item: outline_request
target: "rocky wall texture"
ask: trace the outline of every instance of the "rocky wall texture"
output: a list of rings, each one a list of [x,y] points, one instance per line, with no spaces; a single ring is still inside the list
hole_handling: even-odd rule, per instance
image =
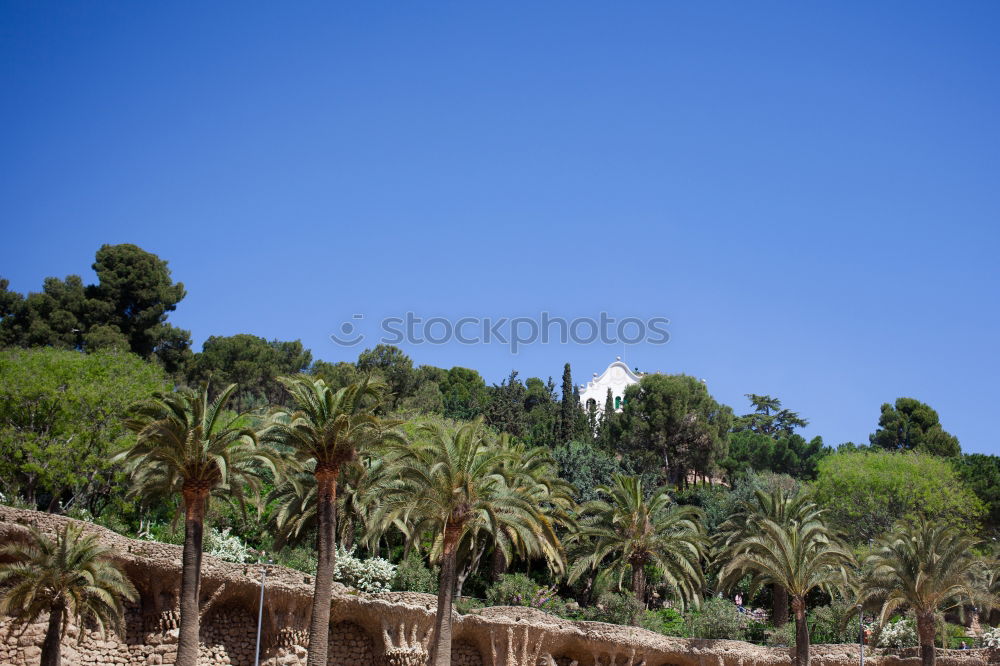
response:
[[[464,616],[454,615],[452,663],[458,666],[791,666],[790,650],[763,647],[737,641],[677,639],[636,628],[590,622],[569,622],[529,608],[492,607]],[[176,653],[181,547],[129,539],[102,528],[82,523],[111,546],[141,595],[137,603],[128,607],[124,636],[104,636],[72,626],[64,640],[63,663],[71,666],[97,664],[124,666],[172,664]],[[417,666],[425,664],[436,603],[434,596],[414,593],[361,594],[335,584],[331,613],[329,664],[340,666]],[[226,563],[205,555],[202,586],[202,646],[200,664],[253,665],[261,567]],[[267,666],[305,665],[305,648],[313,580],[307,574],[280,567],[269,567],[263,618],[261,663]],[[0,617],[0,666],[26,666],[38,663],[46,617],[36,624],[10,634],[10,622]],[[52,534],[70,519],[0,506],[0,543],[24,538],[28,524]],[[813,666],[853,666],[859,659],[856,645],[819,645],[812,648]],[[992,650],[941,651],[938,658],[939,666],[982,666],[1000,663],[1000,653]],[[920,661],[914,652],[897,655],[869,652],[865,662],[871,666],[919,666]]]

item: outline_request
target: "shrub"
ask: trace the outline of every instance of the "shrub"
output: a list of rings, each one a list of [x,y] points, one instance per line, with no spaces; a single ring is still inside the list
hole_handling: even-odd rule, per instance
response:
[[[396,574],[391,584],[394,590],[438,594],[438,576],[436,572],[425,565],[423,560],[416,551],[412,551],[397,567]]]
[[[979,639],[983,647],[992,648],[1000,648],[1000,627],[992,628],[983,631]]]
[[[796,641],[795,621],[788,621],[783,626],[766,630],[766,643],[771,646],[780,647],[791,647],[795,645]]]
[[[396,565],[382,558],[361,559],[354,556],[354,548],[347,550],[340,545],[337,550],[334,574],[334,580],[354,589],[364,592],[383,592],[391,590],[391,583],[396,574]]]
[[[295,548],[286,548],[279,552],[275,558],[277,563],[310,574],[315,574],[317,567],[317,560],[315,551],[312,547],[300,546]]]
[[[915,647],[918,643],[918,639],[913,620],[901,618],[893,622],[889,622],[882,626],[880,631],[877,646],[882,647],[898,648]]]
[[[517,573],[515,574],[503,574],[486,592],[486,601],[488,605],[497,606],[526,606],[530,600],[534,598],[540,586],[524,574]]]
[[[481,600],[470,597],[463,597],[456,600],[454,604],[455,610],[460,614],[469,614],[471,611],[483,608],[486,605]]]
[[[486,601],[488,605],[523,606],[537,608],[556,615],[565,615],[566,611],[565,603],[555,592],[555,587],[544,587],[539,585],[525,575],[520,573],[501,575],[496,583],[486,591]]]
[[[178,545],[183,544],[184,536],[183,529],[178,529],[168,523],[146,522],[140,522],[140,527],[137,533],[136,538],[148,541]],[[206,547],[203,541],[203,549]]]
[[[623,625],[630,625],[636,617],[644,612],[644,606],[631,595],[614,592],[605,592],[598,599],[597,604],[585,610],[585,620],[597,621]]]
[[[702,604],[700,609],[693,610],[689,615],[687,628],[691,637],[710,639],[725,639],[740,640],[744,639],[747,620],[744,614],[740,613],[735,604],[727,599],[717,598],[712,598],[707,600]]]
[[[962,642],[968,640],[966,628],[964,626],[946,622],[939,632],[943,640],[942,647],[946,648],[955,649],[959,648]]]
[[[680,612],[672,608],[662,608],[655,610],[647,610],[642,616],[640,620],[640,626],[647,629],[667,636],[678,637],[683,637],[687,636],[687,630],[685,624],[685,618]]]
[[[203,550],[213,556],[229,562],[245,563],[251,558],[248,547],[239,537],[230,534],[230,528],[220,531],[211,526],[205,534]]]
[[[811,612],[808,623],[810,628],[810,638],[813,643],[848,643],[857,642],[858,636],[857,617],[852,624],[849,620],[856,612],[853,606],[843,601],[835,601],[829,605],[818,607]]]

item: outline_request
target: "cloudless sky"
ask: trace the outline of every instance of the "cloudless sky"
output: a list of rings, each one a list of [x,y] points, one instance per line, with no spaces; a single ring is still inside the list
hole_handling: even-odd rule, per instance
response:
[[[773,394],[812,422],[806,432],[832,444],[868,441],[882,403],[906,395],[930,403],[966,451],[1000,454],[996,432],[1000,282],[1000,4],[993,2],[725,2],[169,3],[29,2],[0,1],[0,271],[20,293],[39,290],[44,276],[78,274],[92,282],[93,253],[104,243],[134,243],[164,259],[189,293],[168,321],[191,331],[197,351],[208,336],[249,332],[271,339],[301,339],[318,359],[353,360],[364,346],[340,348],[327,337],[358,313],[373,345],[379,318],[412,311],[423,317],[485,316],[669,317],[671,340],[667,345],[633,345],[623,352],[631,367],[704,377],[714,397],[745,413],[747,392]],[[495,383],[517,368],[522,377],[558,375],[568,360],[578,384],[623,353],[621,346],[536,344],[513,356],[505,345],[402,345],[417,364],[474,367]]]

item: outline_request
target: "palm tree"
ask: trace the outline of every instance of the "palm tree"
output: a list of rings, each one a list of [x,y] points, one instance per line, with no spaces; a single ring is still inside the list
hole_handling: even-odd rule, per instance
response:
[[[32,527],[29,542],[8,544],[0,550],[0,556],[11,560],[0,565],[0,614],[12,615],[16,624],[28,625],[36,622],[42,613],[49,612],[48,625],[43,642],[40,662],[42,666],[59,666],[61,639],[72,620],[81,628],[90,621],[105,635],[109,628],[122,631],[124,610],[122,599],[133,601],[137,596],[135,588],[111,559],[112,549],[100,545],[97,535],[82,536],[81,528],[68,523],[53,541]]]
[[[457,552],[462,541],[470,534],[488,532],[494,536],[503,530],[545,541],[550,549],[558,549],[558,539],[551,524],[528,495],[507,484],[500,469],[511,457],[511,453],[495,445],[480,419],[455,428],[433,423],[420,426],[421,437],[408,447],[392,446],[396,481],[383,487],[379,519],[382,526],[395,522],[412,525],[412,534],[431,532],[436,536],[431,555],[440,561],[440,581],[436,616],[429,661],[433,666],[449,666],[451,662],[451,621],[456,578]]]
[[[500,466],[499,470],[506,484],[517,493],[530,497],[542,516],[550,523],[570,529],[575,525],[570,513],[574,505],[574,487],[559,477],[557,467],[547,447],[529,448],[503,432],[496,443],[499,448],[508,452],[509,456]],[[519,532],[511,526],[505,526],[481,540],[493,542],[493,555],[492,574],[494,578],[502,574],[515,556],[526,558],[538,556],[544,557],[552,573],[560,575],[565,569],[565,554],[561,548],[552,549],[553,542],[545,538],[539,539],[534,532]],[[460,594],[464,577],[460,575],[458,590]],[[466,576],[475,570],[463,571]]]
[[[369,525],[369,515],[378,498],[374,490],[384,480],[386,469],[383,459],[370,457],[364,460],[359,457],[342,467],[337,487],[336,519],[336,533],[338,542],[348,549],[352,546],[356,527],[360,525],[364,538],[373,533]],[[272,507],[270,526],[275,536],[275,547],[279,548],[288,543],[297,544],[316,530],[316,479],[314,474],[315,460],[309,461],[290,475],[267,496],[267,504]]]
[[[994,610],[1000,606],[1000,560],[995,555],[995,553],[978,559],[978,565],[970,578],[975,595],[972,600],[975,607],[974,623],[981,617],[988,621]]]
[[[882,541],[868,560],[874,569],[865,593],[867,598],[882,600],[881,618],[883,622],[901,607],[907,606],[915,613],[923,665],[928,666],[935,664],[935,614],[957,606],[976,595],[970,580],[979,564],[971,550],[981,543],[976,539],[946,524],[919,520],[902,524]]]
[[[608,497],[607,501],[599,500],[587,504],[582,509],[577,538],[588,540],[592,544],[588,555],[578,560],[570,571],[569,582],[577,580],[585,571],[605,567],[609,575],[617,575],[620,588],[627,572],[631,574],[631,589],[639,604],[645,604],[646,590],[646,566],[656,566],[664,581],[677,589],[683,601],[697,600],[704,581],[700,560],[705,555],[707,540],[705,536],[701,511],[695,507],[674,505],[665,486],[658,488],[648,500],[644,498],[641,479],[617,474],[611,486],[602,486],[598,490]]]
[[[812,515],[805,521],[791,520],[784,525],[766,517],[759,520],[754,534],[745,538],[733,550],[733,558],[720,570],[720,584],[726,587],[731,586],[749,572],[753,575],[751,582],[751,597],[764,585],[782,586],[791,598],[796,624],[796,641],[795,662],[797,666],[808,666],[810,661],[808,628],[806,621],[806,595],[817,587],[829,589],[846,585],[849,567],[853,564],[853,556],[837,541],[817,515]]]
[[[157,496],[180,494],[186,519],[182,561],[179,638],[176,665],[195,666],[198,658],[200,624],[199,605],[202,543],[205,515],[211,494],[220,494],[245,507],[245,488],[258,493],[262,477],[276,473],[276,455],[258,445],[255,431],[240,424],[242,418],[224,410],[237,387],[231,383],[211,402],[207,387],[158,395],[138,407],[135,416],[127,421],[128,427],[138,434],[136,444],[118,457],[126,461],[133,480],[132,494],[148,499]]]
[[[801,524],[819,518],[820,514],[819,509],[807,493],[775,488],[768,492],[759,489],[755,491],[753,499],[741,502],[734,513],[721,525],[715,540],[716,555],[712,559],[717,562],[729,562],[746,539],[760,533],[760,523],[764,520],[770,520],[780,525],[786,525],[794,521]],[[788,621],[788,591],[780,585],[773,585],[772,589],[773,605],[773,624],[778,627],[782,626]]]
[[[397,441],[402,438],[394,429],[398,422],[381,420],[374,414],[384,396],[384,386],[368,378],[334,391],[323,380],[301,376],[278,378],[290,394],[295,406],[295,411],[280,409],[273,413],[264,438],[288,449],[299,462],[311,465],[315,483],[315,519],[317,527],[317,567],[309,633],[308,666],[327,666],[330,608],[336,553],[336,519],[337,485],[341,467],[355,459],[358,451],[389,440]]]

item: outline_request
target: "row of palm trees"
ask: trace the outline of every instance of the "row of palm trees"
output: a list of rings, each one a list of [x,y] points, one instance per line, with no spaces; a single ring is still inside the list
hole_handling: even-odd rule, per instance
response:
[[[177,665],[194,666],[198,654],[200,578],[203,528],[210,497],[223,494],[243,505],[244,494],[258,494],[264,479],[274,479],[275,527],[282,536],[315,533],[317,565],[310,623],[307,664],[314,666],[326,665],[339,515],[352,526],[338,534],[354,534],[354,520],[364,522],[366,539],[377,541],[389,528],[402,531],[409,547],[421,548],[424,535],[431,535],[430,556],[440,564],[438,610],[430,650],[430,664],[450,664],[452,607],[457,583],[465,578],[458,570],[459,562],[476,561],[490,547],[502,561],[522,556],[544,559],[556,574],[563,572],[565,558],[556,525],[568,523],[572,487],[558,479],[552,461],[539,450],[528,450],[504,436],[494,435],[480,420],[451,428],[439,423],[426,423],[411,437],[404,432],[402,422],[377,415],[386,395],[384,386],[368,379],[334,391],[321,380],[299,376],[280,379],[290,395],[290,408],[276,409],[254,430],[246,417],[226,416],[226,406],[236,387],[230,385],[211,401],[206,390],[174,392],[157,397],[140,407],[128,424],[137,434],[137,444],[121,456],[131,471],[135,494],[148,498],[170,493],[181,496],[185,520]],[[338,502],[338,481],[351,478],[347,501]]]
[[[336,391],[312,377],[283,377],[291,407],[275,409],[261,422],[225,410],[236,386],[229,386],[212,400],[205,388],[160,395],[138,407],[128,426],[138,434],[135,446],[121,456],[131,474],[134,494],[147,499],[173,493],[181,499],[185,522],[177,665],[192,666],[197,662],[202,535],[210,499],[222,495],[245,507],[247,497],[259,500],[265,480],[275,485],[268,499],[279,538],[294,538],[316,533],[317,567],[309,634],[308,665],[326,665],[336,543],[352,540],[357,531],[372,549],[390,529],[403,534],[407,548],[426,549],[439,568],[438,608],[430,648],[431,665],[450,665],[452,607],[456,594],[485,553],[492,552],[495,573],[517,558],[544,559],[553,575],[574,581],[610,577],[645,603],[649,577],[674,589],[683,603],[697,602],[706,586],[706,573],[717,575],[721,588],[730,589],[750,576],[751,596],[764,586],[772,586],[779,624],[790,600],[797,627],[796,662],[805,666],[809,661],[805,598],[816,588],[850,594],[862,604],[881,604],[884,618],[904,605],[916,613],[925,663],[933,664],[934,613],[970,598],[969,576],[985,569],[970,553],[975,541],[945,526],[916,524],[888,536],[862,567],[824,522],[821,511],[805,493],[759,492],[712,535],[706,533],[700,509],[674,504],[664,487],[647,494],[637,478],[618,476],[602,491],[603,499],[578,507],[545,450],[528,448],[475,422],[451,426],[431,421],[416,430],[378,413],[386,397],[384,385],[365,379]]]
[[[822,512],[806,493],[791,494],[777,490],[767,494],[760,491],[723,525],[717,539],[720,586],[730,588],[750,574],[750,597],[769,584],[776,597],[789,597],[796,625],[796,665],[809,666],[809,635],[806,620],[806,598],[816,588],[853,599],[859,613],[866,607],[878,607],[882,624],[903,608],[915,615],[923,665],[932,666],[935,662],[934,640],[937,614],[975,603],[990,610],[1000,598],[1000,585],[995,585],[996,563],[976,556],[975,549],[982,545],[977,539],[945,523],[916,520],[903,523],[879,542],[860,562],[823,520]],[[986,571],[989,582],[985,587],[974,583]]]

